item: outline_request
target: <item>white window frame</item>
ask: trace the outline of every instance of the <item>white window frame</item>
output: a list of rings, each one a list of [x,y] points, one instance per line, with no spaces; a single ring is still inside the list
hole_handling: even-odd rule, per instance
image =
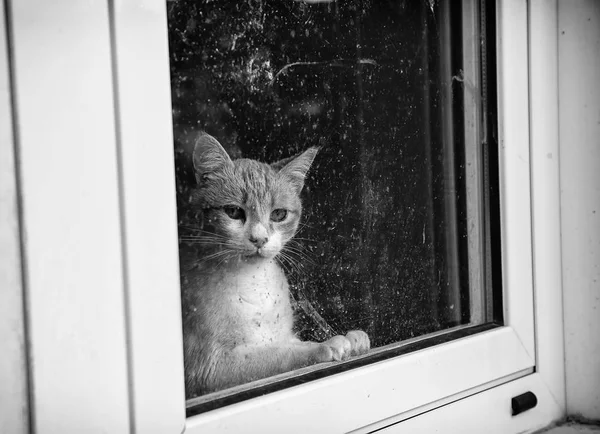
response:
[[[259,397],[185,419],[170,94],[165,3],[161,0],[129,0],[103,2],[16,0],[8,2],[14,101],[12,112],[16,122],[17,171],[22,205],[23,246],[30,387],[31,422],[36,433],[69,432],[76,428],[91,432],[248,432],[250,426],[254,432],[366,432],[389,426],[385,432],[431,432],[431,426],[444,427],[444,432],[486,432],[518,432],[537,429],[565,414],[564,372],[561,292],[558,160],[546,157],[558,153],[557,75],[557,1],[501,0],[497,7],[498,79],[502,247],[505,323],[503,327]],[[536,408],[512,418],[509,398],[529,390],[539,397]]]

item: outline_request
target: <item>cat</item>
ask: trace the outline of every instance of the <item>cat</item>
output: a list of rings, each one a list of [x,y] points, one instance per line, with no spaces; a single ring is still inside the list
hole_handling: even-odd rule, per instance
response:
[[[286,276],[277,261],[277,256],[298,229],[302,210],[300,195],[308,171],[319,149],[312,147],[298,155],[270,165],[249,159],[232,160],[217,140],[204,132],[197,140],[193,152],[193,165],[197,184],[191,195],[190,203],[198,215],[197,235],[185,238],[194,249],[182,254],[181,269],[183,315],[185,380],[186,398],[190,398],[318,363],[345,360],[352,355],[362,355],[370,349],[368,334],[359,330],[350,331],[345,336],[337,335],[322,343],[302,341],[293,333],[294,320]]]

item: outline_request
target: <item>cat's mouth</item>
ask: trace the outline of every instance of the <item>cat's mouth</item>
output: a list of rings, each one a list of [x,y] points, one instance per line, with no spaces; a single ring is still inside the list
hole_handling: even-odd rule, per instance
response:
[[[245,254],[244,257],[247,259],[267,259],[272,257],[273,256],[270,251],[268,251],[262,248],[258,248]]]

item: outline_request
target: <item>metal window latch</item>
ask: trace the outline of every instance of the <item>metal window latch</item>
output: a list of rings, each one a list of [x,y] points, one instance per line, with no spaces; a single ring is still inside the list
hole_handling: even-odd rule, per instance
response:
[[[537,399],[536,395],[532,392],[528,391],[526,393],[516,396],[511,399],[512,413],[513,417],[517,415],[533,408],[537,405]]]

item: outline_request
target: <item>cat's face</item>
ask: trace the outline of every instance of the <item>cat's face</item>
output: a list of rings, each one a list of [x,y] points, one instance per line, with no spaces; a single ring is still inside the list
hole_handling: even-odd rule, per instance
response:
[[[302,209],[299,195],[304,183],[305,176],[317,152],[317,148],[311,148],[297,157],[270,165],[247,159],[231,160],[225,151],[215,139],[204,134],[197,142],[194,152],[194,165],[198,187],[193,197],[196,206],[201,209],[205,242],[217,248],[216,257],[238,257],[248,260],[275,257],[293,236],[299,225]]]

